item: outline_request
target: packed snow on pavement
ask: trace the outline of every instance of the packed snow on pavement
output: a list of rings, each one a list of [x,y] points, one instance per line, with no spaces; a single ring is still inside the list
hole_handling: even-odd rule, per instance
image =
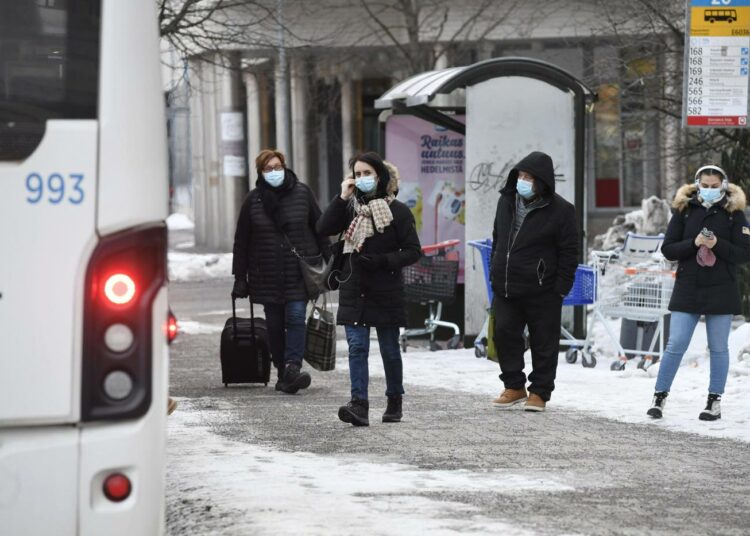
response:
[[[522,470],[475,472],[464,470],[428,470],[397,463],[372,463],[351,459],[300,452],[283,452],[223,438],[211,432],[205,423],[220,426],[222,420],[231,418],[231,403],[211,399],[213,410],[197,412],[188,399],[180,399],[180,409],[169,418],[168,494],[193,501],[206,500],[221,506],[222,515],[233,517],[221,534],[245,534],[248,526],[253,526],[253,535],[299,534],[302,526],[304,534],[327,536],[346,527],[348,534],[431,535],[478,534],[510,534],[525,536],[535,533],[484,516],[470,505],[431,498],[423,495],[438,492],[483,492],[489,489],[499,492],[518,493],[540,491],[547,493],[575,491],[562,477]],[[177,535],[191,528],[181,526],[180,515],[169,521],[170,532]]]

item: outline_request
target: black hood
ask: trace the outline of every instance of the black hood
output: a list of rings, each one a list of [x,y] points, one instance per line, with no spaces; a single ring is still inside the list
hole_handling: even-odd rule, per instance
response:
[[[515,193],[519,172],[523,171],[532,175],[535,179],[545,185],[544,191],[540,194],[546,198],[555,194],[555,182],[553,161],[550,156],[543,152],[535,151],[529,154],[520,161],[510,172],[504,188],[500,191],[504,194]]]

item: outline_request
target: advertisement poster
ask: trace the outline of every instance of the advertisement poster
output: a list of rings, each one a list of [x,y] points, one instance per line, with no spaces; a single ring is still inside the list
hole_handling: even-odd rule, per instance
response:
[[[459,283],[464,282],[464,247],[466,214],[464,165],[465,161],[465,137],[459,134],[410,115],[393,115],[386,121],[386,159],[398,168],[401,179],[398,199],[410,206],[414,215],[420,240],[423,246],[457,238],[461,242],[457,248],[460,256]],[[464,116],[453,116],[460,121],[464,121]]]

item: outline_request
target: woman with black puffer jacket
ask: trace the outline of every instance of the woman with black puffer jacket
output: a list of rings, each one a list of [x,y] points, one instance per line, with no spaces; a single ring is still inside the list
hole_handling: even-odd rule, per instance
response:
[[[345,326],[348,345],[351,386],[351,401],[339,409],[338,416],[343,421],[358,426],[369,426],[368,373],[369,339],[371,326],[376,329],[386,377],[387,408],[383,416],[383,422],[399,422],[402,417],[403,373],[399,339],[399,328],[406,325],[404,290],[400,269],[417,261],[422,253],[413,215],[406,205],[395,199],[396,186],[389,167],[377,153],[370,152],[353,157],[350,161],[351,174],[342,181],[341,193],[332,200],[317,224],[318,232],[325,235],[336,235],[343,232],[344,248],[344,267],[340,277],[340,290],[337,323]]]
[[[697,170],[694,183],[679,188],[673,203],[674,210],[662,247],[662,252],[668,260],[679,261],[674,289],[669,306],[671,313],[669,341],[660,365],[652,405],[646,414],[654,418],[662,418],[666,399],[683,356],[687,349],[701,315],[705,315],[706,327],[710,357],[710,378],[706,408],[699,415],[699,419],[711,421],[721,418],[720,400],[725,388],[729,364],[728,339],[733,315],[741,313],[741,299],[737,283],[737,266],[750,261],[750,228],[744,213],[746,206],[746,196],[740,187],[729,183],[726,173],[719,166],[707,165]]]
[[[278,372],[277,390],[291,395],[310,386],[311,378],[309,374],[301,370],[305,344],[305,318],[308,295],[297,256],[314,257],[321,254],[327,258],[329,254],[329,239],[314,230],[321,212],[310,188],[299,180],[292,170],[286,167],[284,153],[266,148],[258,155],[255,162],[258,175],[257,186],[247,195],[240,212],[235,235],[233,261],[234,287],[231,295],[236,298],[244,298],[249,295],[255,303],[263,304],[274,366]]]

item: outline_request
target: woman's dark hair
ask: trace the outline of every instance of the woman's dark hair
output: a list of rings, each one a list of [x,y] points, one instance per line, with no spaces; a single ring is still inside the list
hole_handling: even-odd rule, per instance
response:
[[[367,152],[354,155],[349,162],[349,166],[352,173],[352,177],[355,177],[354,168],[356,162],[363,162],[373,167],[379,179],[377,187],[377,196],[379,197],[387,195],[387,188],[391,178],[390,174],[381,156],[375,152]]]

